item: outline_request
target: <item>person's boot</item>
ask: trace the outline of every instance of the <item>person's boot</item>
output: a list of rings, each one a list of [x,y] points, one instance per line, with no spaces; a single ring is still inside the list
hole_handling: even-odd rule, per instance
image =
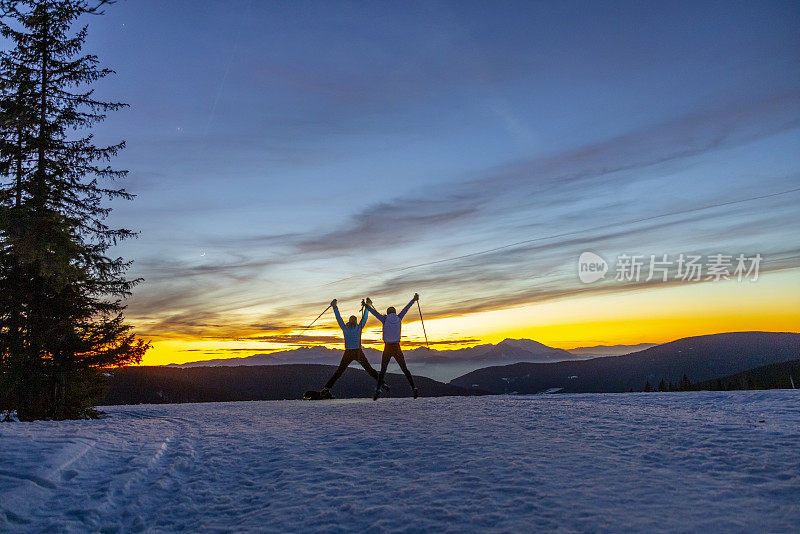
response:
[[[416,399],[418,398],[419,394],[419,392],[417,388],[413,388],[413,398]]]
[[[377,388],[373,396],[373,401],[376,401],[379,397],[381,394],[381,389],[379,388]]]
[[[381,387],[383,390],[383,391],[388,393],[390,390],[390,386],[386,383],[384,382]]]
[[[331,393],[329,388],[324,387],[320,392],[320,397],[325,398],[331,398],[333,397]]]

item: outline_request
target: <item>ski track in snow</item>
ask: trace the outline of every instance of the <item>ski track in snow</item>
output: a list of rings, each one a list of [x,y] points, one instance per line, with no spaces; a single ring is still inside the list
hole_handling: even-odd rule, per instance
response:
[[[281,532],[307,530],[318,532],[514,532],[538,530],[612,532],[629,531],[796,532],[800,508],[800,394],[795,391],[760,392],[520,396],[460,398],[253,402],[106,407],[108,417],[94,421],[16,423],[0,425],[0,532],[109,532],[234,531]]]

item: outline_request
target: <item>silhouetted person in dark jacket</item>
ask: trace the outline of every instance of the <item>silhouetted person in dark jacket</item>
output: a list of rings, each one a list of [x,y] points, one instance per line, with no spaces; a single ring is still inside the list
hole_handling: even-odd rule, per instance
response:
[[[383,325],[382,337],[385,344],[377,387],[372,400],[376,400],[380,396],[387,368],[391,358],[395,359],[411,385],[415,400],[419,393],[412,376],[406,365],[400,345],[402,319],[413,304],[420,298],[417,293],[398,315],[394,307],[389,307],[385,316],[376,311],[372,305],[372,301],[368,298],[362,302],[365,306]]]

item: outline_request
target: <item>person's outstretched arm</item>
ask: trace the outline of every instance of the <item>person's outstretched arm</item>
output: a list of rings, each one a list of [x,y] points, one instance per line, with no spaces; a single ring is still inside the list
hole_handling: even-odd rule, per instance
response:
[[[366,298],[365,304],[365,308],[371,313],[382,323],[384,323],[386,317],[375,310],[375,309],[372,305],[372,304],[371,300],[367,299]]]
[[[402,310],[398,315],[398,317],[402,320],[404,316],[414,303],[415,302],[419,299],[419,296],[416,292],[414,296],[411,300]]]
[[[336,319],[340,327],[340,328],[344,329],[345,328],[345,324],[342,319],[339,310],[338,311],[337,300],[335,299],[330,303],[333,308]]]
[[[359,326],[359,329],[363,329],[367,321],[369,313],[369,309],[367,308],[365,303],[362,319]]]

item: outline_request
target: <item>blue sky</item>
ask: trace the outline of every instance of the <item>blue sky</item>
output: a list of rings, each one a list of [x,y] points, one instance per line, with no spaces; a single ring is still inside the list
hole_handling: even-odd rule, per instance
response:
[[[128,147],[116,164],[131,171],[127,186],[138,200],[116,204],[112,222],[142,231],[139,239],[119,247],[120,254],[135,260],[134,274],[147,278],[130,303],[129,315],[147,333],[226,338],[234,330],[286,331],[333,298],[356,300],[367,293],[396,305],[416,291],[425,294],[432,317],[501,309],[587,293],[638,290],[617,285],[581,286],[573,265],[583,249],[612,257],[619,253],[762,253],[767,271],[800,267],[796,230],[800,209],[800,167],[800,4],[788,2],[418,2],[161,2],[138,0],[108,7],[105,17],[91,17],[88,48],[119,73],[98,85],[98,93],[132,105],[114,115],[96,132],[101,140],[127,139]],[[485,254],[470,254],[529,240],[539,240]]]

